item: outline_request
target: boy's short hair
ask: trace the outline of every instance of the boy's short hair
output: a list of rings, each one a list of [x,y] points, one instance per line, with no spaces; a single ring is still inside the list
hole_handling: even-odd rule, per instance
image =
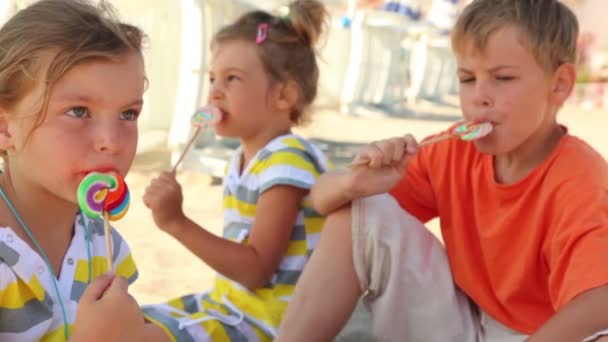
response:
[[[467,42],[472,42],[474,50],[483,51],[491,35],[498,30],[508,26],[513,26],[519,30],[539,64],[552,72],[563,63],[575,63],[577,56],[578,21],[574,13],[565,5],[557,0],[475,0],[465,8],[455,24],[452,33],[452,47],[457,54],[464,52]]]

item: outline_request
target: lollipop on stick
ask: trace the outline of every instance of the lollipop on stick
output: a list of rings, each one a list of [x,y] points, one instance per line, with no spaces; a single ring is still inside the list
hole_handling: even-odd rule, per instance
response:
[[[493,129],[492,124],[488,122],[474,121],[470,121],[466,122],[459,122],[454,125],[445,133],[426,140],[420,143],[419,146],[423,146],[454,138],[460,138],[461,140],[468,141],[479,139],[488,135]]]
[[[193,144],[202,128],[211,126],[212,127],[216,125],[221,121],[222,117],[221,111],[215,107],[211,106],[207,106],[200,109],[194,114],[191,121],[192,125],[196,127],[196,129],[189,140],[177,161],[173,167],[171,172],[175,172],[179,164],[183,159],[185,155],[191,146]]]
[[[108,270],[112,272],[112,257],[111,234],[111,228],[108,221],[115,221],[123,217],[128,210],[130,202],[130,196],[128,188],[122,177],[114,173],[107,174],[96,172],[92,172],[85,176],[78,187],[77,196],[78,202],[82,212],[90,218],[104,217],[104,232],[106,244],[106,257]]]
[[[459,138],[464,141],[472,141],[487,136],[494,129],[491,123],[483,121],[463,121],[455,124],[444,133],[421,142],[418,146],[420,147],[436,143],[453,138]],[[366,159],[362,159],[350,165],[352,166],[356,166],[368,164],[370,162]]]

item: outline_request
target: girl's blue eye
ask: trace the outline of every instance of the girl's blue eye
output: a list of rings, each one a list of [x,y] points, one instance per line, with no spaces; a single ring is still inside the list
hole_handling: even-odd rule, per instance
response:
[[[227,78],[228,81],[238,80],[239,78],[238,76],[234,75],[229,75]]]
[[[74,107],[66,112],[66,114],[78,118],[83,118],[89,115],[88,110],[86,107]]]
[[[138,113],[134,110],[129,110],[125,111],[120,114],[120,118],[121,120],[132,121],[137,119],[138,117]]]

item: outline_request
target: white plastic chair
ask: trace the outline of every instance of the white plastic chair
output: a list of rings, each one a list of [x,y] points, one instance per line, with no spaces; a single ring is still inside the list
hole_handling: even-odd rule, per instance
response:
[[[345,84],[341,97],[341,113],[355,113],[359,111],[374,108],[382,111],[395,112],[407,111],[405,104],[412,97],[411,86],[416,77],[412,78],[411,61],[413,51],[424,54],[424,45],[420,45],[433,29],[428,25],[409,20],[404,16],[398,13],[375,10],[363,10],[356,13],[352,24],[351,43],[351,54],[347,70]],[[423,61],[424,55],[417,59]],[[423,50],[414,50],[419,48]]]

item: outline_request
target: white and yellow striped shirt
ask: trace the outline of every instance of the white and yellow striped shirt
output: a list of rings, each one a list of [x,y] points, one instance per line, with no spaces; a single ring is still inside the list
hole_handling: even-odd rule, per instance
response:
[[[65,341],[64,324],[62,312],[51,277],[56,277],[48,269],[42,257],[24,241],[17,236],[11,227],[0,228],[0,341],[43,341],[48,342]],[[76,316],[77,304],[89,281],[89,263],[85,225],[80,215],[76,217],[74,235],[62,263],[60,276],[56,281],[66,312],[71,332]],[[108,271],[105,259],[105,240],[102,220],[85,220],[90,233],[91,275],[92,280]],[[131,284],[137,277],[138,273],[127,244],[117,232],[112,230],[113,262],[115,273],[126,278]]]
[[[243,151],[239,149],[230,162],[224,182],[224,238],[243,243],[247,243],[252,223],[255,218],[257,202],[262,193],[276,185],[286,185],[309,190],[321,174],[330,168],[329,162],[320,149],[306,140],[294,134],[289,134],[275,138],[260,150],[240,174],[239,169]],[[324,218],[313,209],[309,194],[302,201],[288,246],[287,251],[270,281],[266,286],[255,291],[257,297],[266,300],[288,301],[293,292],[296,283],[302,271],[318,241],[323,224]],[[215,287],[232,287],[231,292],[249,292],[238,283],[219,276]],[[239,303],[233,303],[238,307]]]
[[[182,296],[163,304],[143,307],[146,317],[166,331],[173,341],[205,341],[262,342],[271,341],[276,335],[285,310],[300,275],[318,241],[324,219],[312,207],[310,199],[307,195],[302,202],[286,252],[273,276],[267,285],[253,292],[236,282],[218,274],[213,290],[209,292]],[[292,134],[288,134],[274,139],[258,152],[242,173],[238,172],[243,150],[238,149],[229,163],[224,183],[224,238],[247,245],[251,228],[255,218],[257,201],[263,193],[274,186],[287,185],[310,190],[318,177],[330,167],[329,162],[318,148],[304,139]]]

